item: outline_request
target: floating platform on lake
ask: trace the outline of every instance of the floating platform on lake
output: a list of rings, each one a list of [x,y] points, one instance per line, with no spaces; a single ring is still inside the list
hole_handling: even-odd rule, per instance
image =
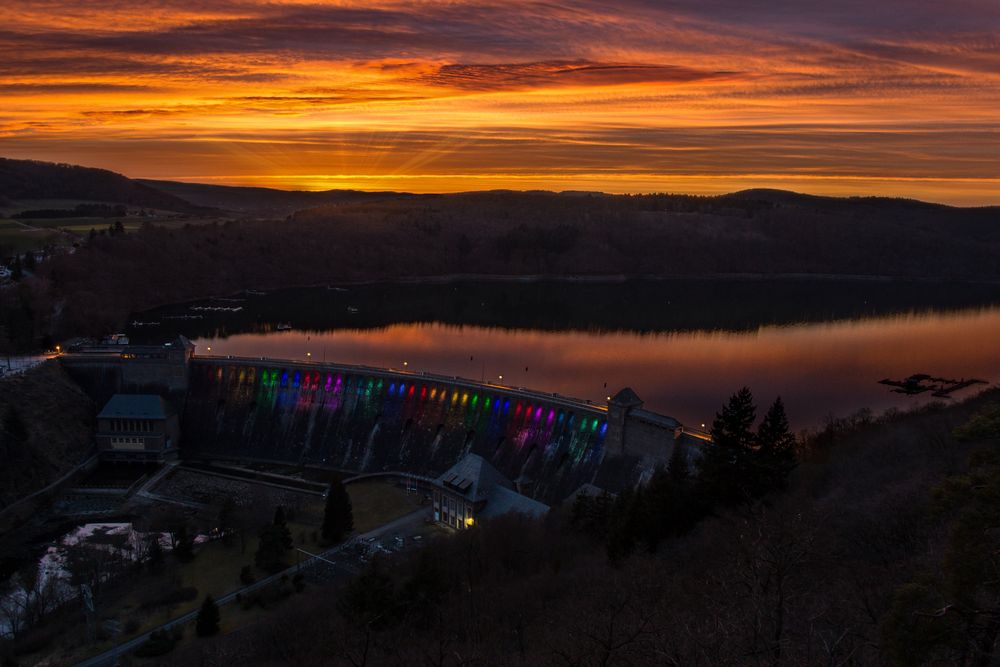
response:
[[[976,384],[989,384],[985,381],[980,379],[964,379],[958,380],[936,377],[926,374],[914,374],[902,380],[883,379],[878,383],[893,387],[892,392],[910,395],[916,395],[932,391],[932,396],[940,398],[949,398],[952,393]]]

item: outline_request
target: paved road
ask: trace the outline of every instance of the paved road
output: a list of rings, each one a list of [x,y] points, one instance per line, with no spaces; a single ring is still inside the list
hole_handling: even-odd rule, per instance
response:
[[[171,620],[147,632],[108,650],[78,663],[74,667],[110,667],[117,665],[119,657],[132,651],[149,639],[153,632],[192,622],[198,616],[196,610]],[[425,516],[429,514],[429,507],[423,507],[411,513],[368,532],[357,536],[342,544],[319,554],[321,558],[329,560],[358,541],[373,537],[377,538],[398,533],[407,532],[406,529],[422,523]],[[237,595],[254,591],[278,580],[285,575],[292,575],[299,570],[314,566],[320,560],[314,558],[225,595],[216,600],[217,605],[221,607],[236,599]]]
[[[12,377],[22,373],[56,356],[53,354],[46,354],[42,355],[33,355],[13,356],[0,358],[0,378],[5,377]]]

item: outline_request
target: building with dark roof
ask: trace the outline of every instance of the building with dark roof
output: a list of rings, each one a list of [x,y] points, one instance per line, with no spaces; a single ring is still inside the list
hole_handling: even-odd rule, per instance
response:
[[[138,345],[128,343],[127,337],[118,335],[107,338],[104,343],[97,345],[78,344],[67,347],[67,352],[59,357],[61,364],[75,381],[99,404],[105,402],[115,393],[167,395],[177,399],[187,391],[189,378],[189,363],[196,347],[186,337],[180,336],[160,345]]]
[[[468,454],[435,480],[432,496],[434,520],[457,529],[472,527],[477,521],[510,513],[519,513],[536,517],[544,515],[550,508],[545,504],[518,493],[514,488],[514,484],[482,457],[475,454]]]
[[[125,461],[155,461],[174,456],[179,442],[179,421],[176,413],[167,401],[158,395],[140,394],[114,394],[97,416],[97,428],[96,437],[97,447],[102,459]]]

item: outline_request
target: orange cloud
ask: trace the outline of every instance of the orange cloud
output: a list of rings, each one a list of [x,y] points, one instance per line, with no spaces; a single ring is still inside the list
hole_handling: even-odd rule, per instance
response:
[[[205,4],[175,0],[119,0],[94,6],[60,0],[14,0],[0,29],[0,155],[82,163],[114,169],[134,176],[312,188],[351,186],[436,191],[452,189],[542,187],[558,189],[728,191],[755,184],[837,194],[882,193],[965,203],[1000,202],[1000,127],[1000,8],[990,0],[958,0],[946,7],[929,0],[831,1],[780,0],[755,8],[737,0],[601,3],[582,1],[488,3],[402,1],[275,2],[234,0]]]

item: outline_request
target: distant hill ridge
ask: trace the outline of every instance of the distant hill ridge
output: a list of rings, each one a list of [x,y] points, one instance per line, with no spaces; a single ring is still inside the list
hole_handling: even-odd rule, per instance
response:
[[[76,199],[120,203],[141,207],[183,212],[193,212],[200,208],[185,200],[109,170],[27,160],[16,160],[0,158],[0,197],[8,200],[29,199]]]
[[[132,179],[110,170],[30,160],[0,159],[0,200],[35,199],[78,199],[118,203],[183,212],[203,212],[208,208],[248,215],[282,217],[299,210],[333,205],[371,203],[382,201],[413,199],[437,200],[458,197],[483,196],[516,198],[520,197],[547,196],[599,200],[624,196],[597,192],[567,190],[562,192],[540,191],[518,191],[505,189],[429,195],[390,191],[330,190],[321,191],[287,190],[263,187],[235,186],[148,179]],[[712,209],[739,201],[741,209],[750,201],[777,206],[799,206],[827,212],[838,212],[853,208],[859,209],[934,210],[1000,211],[1000,207],[962,208],[910,199],[883,197],[834,197],[803,194],[785,190],[757,188],[716,196],[673,195],[658,193],[631,196],[675,197],[681,200],[711,202]]]
[[[352,190],[335,190],[319,191],[285,190],[261,187],[233,186],[145,179],[135,179],[137,183],[161,191],[199,206],[209,207],[247,214],[284,216],[297,210],[328,204],[356,203],[417,196],[406,193],[392,192],[371,192]]]

